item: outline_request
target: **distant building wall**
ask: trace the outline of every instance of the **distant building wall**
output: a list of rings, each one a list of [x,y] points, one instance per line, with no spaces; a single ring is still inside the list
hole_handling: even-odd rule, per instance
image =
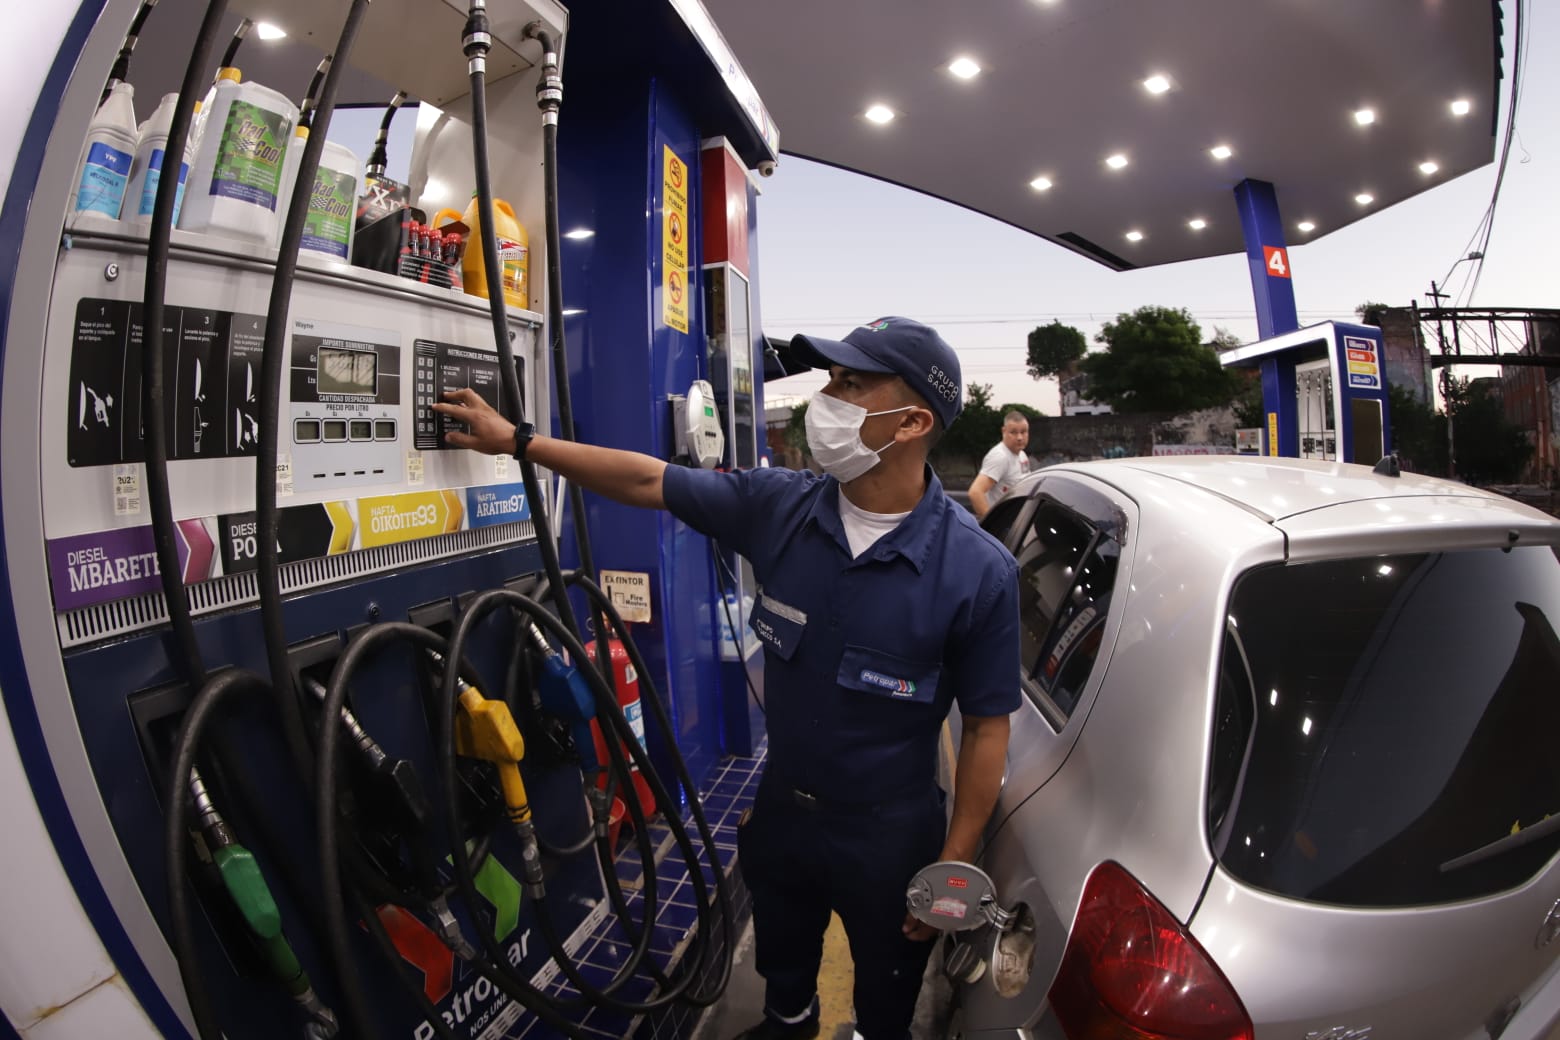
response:
[[[1419,401],[1427,403],[1431,401],[1431,378],[1429,362],[1429,352],[1421,341],[1419,328],[1414,319],[1414,310],[1406,307],[1383,308],[1380,314],[1380,326],[1383,337],[1383,353],[1385,372],[1388,385],[1412,392]]]

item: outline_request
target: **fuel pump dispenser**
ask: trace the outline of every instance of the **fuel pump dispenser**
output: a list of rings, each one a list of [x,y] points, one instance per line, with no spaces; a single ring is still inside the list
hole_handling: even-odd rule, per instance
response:
[[[571,487],[565,536],[546,472],[446,447],[434,400],[469,387],[517,421],[599,436],[601,372],[581,379],[566,337],[566,284],[635,286],[654,274],[680,298],[697,257],[579,280],[564,255],[562,181],[578,185],[581,151],[560,150],[566,42],[588,84],[577,149],[635,147],[602,114],[642,103],[642,90],[705,136],[734,135],[748,165],[773,160],[776,137],[701,8],[657,0],[625,16],[595,0],[361,0],[186,3],[202,12],[193,47],[173,55],[147,0],[90,0],[38,15],[36,64],[16,71],[32,113],[5,174],[0,229],[0,697],[0,788],[22,899],[4,897],[0,1008],[20,1036],[449,1037],[626,1035],[646,1016],[680,1032],[723,991],[735,937],[727,867],[697,794],[721,742],[688,721],[718,650],[681,621],[650,628],[646,655],[599,581],[591,534],[609,535],[605,566],[635,566],[594,504]],[[472,184],[478,214],[507,198],[524,226],[545,229],[521,303],[468,295],[448,272],[461,257],[393,229],[386,208],[352,204],[388,175],[387,131],[403,101],[415,101],[418,125],[403,212],[435,212]],[[118,82],[164,104],[148,156],[207,156],[185,177],[146,178],[150,219],[78,212],[75,174],[95,112]],[[262,15],[290,33],[295,82],[220,77],[203,105],[221,38],[232,53]],[[347,81],[390,101],[366,172],[330,132]],[[624,805],[640,869],[635,891],[618,874],[611,810]],[[504,283],[493,219],[468,227],[491,287]],[[372,264],[351,264],[354,218],[368,211],[381,221]],[[622,87],[600,70],[626,33],[644,45]],[[668,926],[661,877],[686,876],[695,909]],[[636,677],[644,720],[627,719],[614,684],[614,653]],[[639,449],[675,454],[665,420],[634,433]],[[584,956],[607,935],[627,952],[606,972]],[[615,319],[606,311],[580,330],[590,360]],[[604,239],[638,204],[614,198],[597,223]],[[381,246],[397,237],[421,262],[384,264]],[[696,208],[699,184],[688,167],[679,213]],[[703,316],[667,296],[683,332]]]
[[[1220,359],[1225,366],[1260,368],[1266,417],[1265,441],[1267,455],[1351,462],[1373,466],[1392,451],[1385,355],[1380,328],[1347,323],[1324,322],[1226,352]]]

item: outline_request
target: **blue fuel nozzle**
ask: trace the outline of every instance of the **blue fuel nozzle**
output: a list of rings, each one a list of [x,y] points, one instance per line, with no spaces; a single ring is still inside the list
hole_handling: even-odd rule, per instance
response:
[[[538,684],[538,690],[542,707],[568,724],[583,770],[588,772],[600,768],[590,727],[590,721],[594,714],[594,699],[584,677],[577,668],[569,664],[555,651],[544,658]]]

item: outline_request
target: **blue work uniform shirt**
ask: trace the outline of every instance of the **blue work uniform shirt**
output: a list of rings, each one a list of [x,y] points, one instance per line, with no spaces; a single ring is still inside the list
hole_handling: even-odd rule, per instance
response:
[[[680,519],[749,559],[760,586],[749,624],[764,645],[769,768],[782,782],[828,802],[866,805],[924,794],[935,782],[939,731],[954,702],[968,716],[1001,716],[1020,704],[1020,639],[1016,562],[965,510],[949,499],[928,466],[924,496],[900,525],[853,560],[839,513],[839,481],[801,471],[767,468],[725,473],[672,466],[663,475],[666,507]]]

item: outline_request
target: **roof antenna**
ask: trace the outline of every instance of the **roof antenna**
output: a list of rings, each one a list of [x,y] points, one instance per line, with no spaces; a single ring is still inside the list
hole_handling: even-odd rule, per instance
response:
[[[1372,472],[1378,475],[1396,478],[1401,476],[1401,468],[1399,459],[1395,452],[1384,456],[1373,466]]]

